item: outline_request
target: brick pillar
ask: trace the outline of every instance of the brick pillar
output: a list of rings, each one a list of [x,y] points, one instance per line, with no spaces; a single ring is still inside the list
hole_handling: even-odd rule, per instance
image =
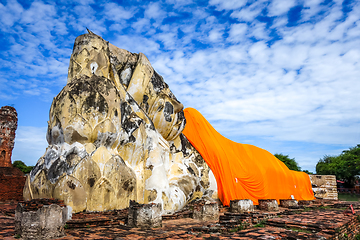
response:
[[[0,167],[12,167],[11,157],[14,146],[15,132],[17,128],[17,113],[15,109],[15,108],[9,106],[5,106],[0,108]]]

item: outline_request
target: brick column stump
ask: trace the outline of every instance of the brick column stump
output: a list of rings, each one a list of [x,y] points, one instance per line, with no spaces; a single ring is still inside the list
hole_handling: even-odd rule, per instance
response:
[[[274,199],[260,199],[258,200],[259,202],[259,208],[260,210],[271,211],[277,211],[279,210],[277,201]]]
[[[254,210],[254,208],[253,201],[249,199],[243,199],[239,200],[230,200],[230,212],[234,213],[238,213],[253,212]]]
[[[280,206],[286,208],[294,207],[298,207],[298,201],[294,199],[280,199]]]
[[[54,238],[58,238],[62,237],[66,235],[64,229],[66,222],[71,216],[71,207],[70,209],[65,205],[63,203],[57,204],[44,205],[41,203],[41,199],[34,199],[34,200],[23,202],[19,202],[16,208],[15,213],[15,233],[21,236],[22,239],[31,239],[42,240]]]
[[[298,205],[305,206],[311,205],[311,204],[315,202],[311,200],[299,200],[298,203]]]
[[[130,200],[129,210],[128,215],[128,224],[127,224],[129,227],[146,229],[158,227],[162,227],[162,206],[160,203],[156,204],[155,203],[145,204],[140,204],[135,201]]]
[[[215,202],[207,202],[203,201],[198,204],[194,205],[193,215],[193,219],[196,219],[204,221],[218,221],[219,219],[219,211],[218,204]]]

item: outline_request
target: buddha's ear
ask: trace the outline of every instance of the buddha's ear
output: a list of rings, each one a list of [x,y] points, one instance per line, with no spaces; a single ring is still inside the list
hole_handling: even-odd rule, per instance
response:
[[[142,102],[145,91],[153,74],[154,74],[154,71],[149,61],[146,56],[142,53],[139,53],[139,58],[137,64],[133,73],[127,89],[127,92],[132,96],[135,101],[139,104]]]

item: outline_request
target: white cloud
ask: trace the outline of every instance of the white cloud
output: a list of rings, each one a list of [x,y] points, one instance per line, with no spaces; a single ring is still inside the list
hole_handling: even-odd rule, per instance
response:
[[[162,18],[166,17],[166,12],[163,11],[159,2],[152,2],[154,3],[150,3],[147,7],[146,5],[145,16],[145,17],[151,19],[164,19]]]
[[[249,51],[249,55],[253,60],[256,63],[260,64],[264,64],[268,62],[269,58],[269,53],[270,49],[267,46],[265,42],[261,41],[255,43],[250,47]]]
[[[221,30],[217,29],[214,29],[210,31],[209,34],[209,39],[211,42],[215,42],[221,39],[222,39],[222,34],[223,34]]]
[[[254,37],[259,40],[268,39],[269,39],[269,31],[266,27],[266,23],[258,22],[259,21],[254,21],[250,27],[249,34],[250,37]]]
[[[106,12],[105,17],[106,18],[113,21],[120,21],[124,19],[127,19],[132,18],[135,12],[133,10],[127,9],[115,3],[106,3],[104,7],[104,11]]]
[[[295,0],[285,0],[287,1],[279,0],[272,0],[268,8],[268,15],[271,16],[279,16],[287,13],[290,9],[291,8],[295,6],[296,2]]]
[[[16,21],[17,22],[20,18],[21,14],[24,10],[22,6],[15,0],[9,0],[5,6],[4,5],[0,3],[0,19],[2,24],[0,25],[4,24],[5,25],[0,28],[3,29],[5,28],[3,27],[12,27]]]
[[[240,24],[232,24],[229,32],[229,36],[228,40],[234,42],[239,42],[244,40],[243,38],[245,35],[247,31],[247,24],[243,24],[239,23]]]
[[[253,2],[250,6],[244,7],[240,10],[238,11],[234,11],[230,16],[237,19],[241,21],[245,21],[250,22],[254,20],[260,14],[263,9],[264,5],[264,3],[260,1]]]
[[[211,5],[215,5],[217,10],[226,10],[237,9],[243,7],[247,2],[247,0],[210,0],[209,3]]]
[[[45,153],[46,148],[48,144],[46,140],[46,132],[48,128],[44,127],[19,126],[16,132],[15,140],[15,144],[12,155],[12,161],[20,160],[24,162],[27,166],[34,166],[39,158]]]

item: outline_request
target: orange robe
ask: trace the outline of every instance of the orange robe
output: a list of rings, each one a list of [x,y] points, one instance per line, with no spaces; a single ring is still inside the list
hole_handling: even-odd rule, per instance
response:
[[[303,172],[289,170],[287,166],[273,155],[265,150],[252,145],[233,142],[219,134],[201,114],[196,110],[192,108],[187,108],[184,110],[186,121],[186,126],[183,133],[205,160],[213,172],[217,182],[218,190],[218,195],[223,205],[228,206],[231,200],[240,199],[251,199],[256,204],[258,204],[258,199],[277,199],[291,199],[292,195],[296,200],[313,200],[314,197],[309,176]]]

